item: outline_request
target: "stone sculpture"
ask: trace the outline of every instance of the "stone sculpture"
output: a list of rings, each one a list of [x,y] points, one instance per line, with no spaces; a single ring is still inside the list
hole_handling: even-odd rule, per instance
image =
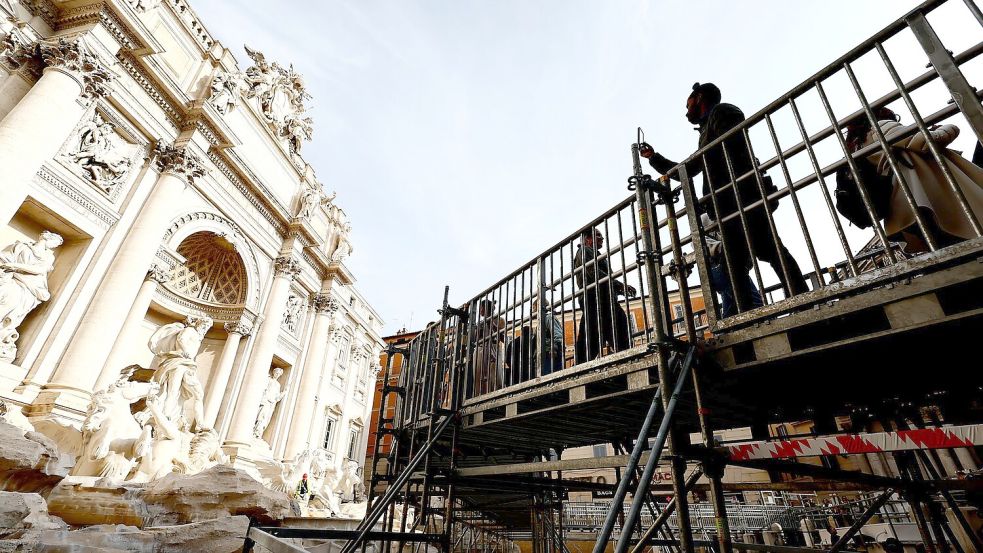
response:
[[[33,242],[17,241],[0,251],[0,361],[12,363],[17,354],[16,343],[19,337],[18,327],[23,321],[26,315],[51,297],[48,287],[48,274],[53,270],[55,258],[53,250],[63,243],[62,236],[48,231],[42,231],[38,240]]]
[[[94,118],[83,125],[78,133],[74,150],[65,156],[70,161],[76,164],[83,173],[90,181],[104,192],[109,193],[123,181],[133,161],[123,153],[116,137],[115,127],[104,120],[101,115],[96,114]]]
[[[211,91],[209,101],[215,108],[220,113],[224,115],[233,111],[238,104],[238,102],[241,86],[241,81],[238,75],[223,72],[219,72],[213,79],[210,86]]]
[[[303,298],[299,295],[295,293],[291,293],[288,297],[287,303],[282,323],[282,327],[294,334],[297,334],[299,324],[303,307]]]
[[[200,433],[209,431],[202,422],[204,392],[197,374],[196,356],[206,332],[212,325],[212,321],[208,316],[189,316],[185,321],[164,325],[151,336],[148,345],[155,356],[151,366],[156,368],[150,382],[151,388],[146,400],[146,409],[137,415],[137,420],[144,425],[141,433],[139,449],[140,463],[131,479],[135,481],[153,480],[178,469],[183,456],[186,460],[195,437],[194,432]]]
[[[311,122],[302,117],[306,111],[305,101],[310,98],[302,78],[294,69],[292,65],[288,68],[284,68],[275,62],[269,63],[262,52],[253,50],[246,46],[247,55],[256,63],[245,71],[245,79],[249,88],[246,93],[246,98],[257,98],[261,112],[278,136],[296,136],[301,141],[309,139],[309,132],[304,127],[310,127]],[[290,121],[293,125],[299,131],[290,131]]]
[[[300,153],[303,142],[312,140],[313,132],[313,120],[309,117],[302,117],[294,115],[290,115],[285,120],[281,135],[287,139],[291,153]]]
[[[254,425],[253,432],[254,437],[260,439],[271,421],[277,403],[285,397],[286,392],[281,392],[281,386],[278,380],[283,373],[282,369],[278,367],[273,369],[272,373],[268,378],[268,382],[264,391],[256,421]]]
[[[364,500],[364,484],[359,474],[360,470],[360,466],[356,461],[347,460],[344,472],[335,488],[335,492],[342,498],[357,503]]]
[[[183,431],[202,429],[203,389],[197,374],[197,365],[195,359],[206,332],[212,326],[213,320],[206,316],[189,316],[185,321],[164,325],[151,336],[148,345],[155,356],[150,368],[157,367],[150,381],[158,386],[157,393],[151,393],[161,411],[161,415]],[[148,412],[143,418],[150,418]]]
[[[315,215],[319,207],[331,205],[337,195],[336,191],[329,196],[325,196],[319,183],[313,183],[307,182],[301,192],[297,217],[304,219],[310,219]]]
[[[73,475],[104,477],[113,480],[122,480],[126,478],[142,454],[140,441],[142,430],[140,425],[131,413],[130,405],[146,397],[151,388],[151,384],[129,381],[139,366],[132,365],[122,370],[117,380],[105,389],[95,393],[90,402],[81,430],[81,452],[72,470]]]

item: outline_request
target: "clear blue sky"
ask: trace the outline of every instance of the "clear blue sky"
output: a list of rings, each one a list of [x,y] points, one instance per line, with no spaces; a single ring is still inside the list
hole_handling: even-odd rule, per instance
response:
[[[632,169],[629,148],[637,125],[645,126],[649,140],[669,158],[680,159],[695,148],[696,136],[683,117],[685,99],[694,81],[714,81],[723,90],[724,98],[751,114],[917,4],[916,0],[735,1],[545,0],[283,0],[278,3],[198,0],[193,4],[209,30],[248,66],[242,43],[283,64],[292,63],[305,77],[314,100],[315,139],[303,152],[353,221],[355,252],[349,261],[363,293],[382,315],[390,332],[406,324],[418,328],[435,317],[444,284],[451,284],[452,299],[459,304],[627,195],[624,182]],[[924,67],[923,57],[912,66]]]

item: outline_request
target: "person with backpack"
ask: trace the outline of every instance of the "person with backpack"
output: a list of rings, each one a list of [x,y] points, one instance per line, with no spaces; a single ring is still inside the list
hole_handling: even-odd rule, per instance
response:
[[[900,117],[887,107],[875,110],[878,125],[894,152],[902,174],[929,232],[940,248],[977,236],[972,223],[963,211],[956,194],[947,181],[940,166],[929,150],[927,138],[921,131],[903,140],[897,138],[911,128],[900,123]],[[904,242],[903,251],[909,254],[928,252],[929,248],[904,193],[882,148],[857,161],[857,173],[870,198],[877,218],[883,219],[885,232],[892,241]],[[930,138],[942,151],[943,160],[977,221],[983,223],[983,170],[947,147],[959,134],[959,127],[947,124],[934,126],[929,129]],[[847,167],[837,174],[837,208],[847,219],[863,228],[871,226],[870,217],[864,208],[852,177]],[[878,141],[869,119],[865,117],[847,126],[846,146],[851,153]]]
[[[763,198],[755,176],[739,178],[735,186],[725,191],[719,190],[731,184],[730,172],[727,165],[728,156],[736,178],[752,171],[755,161],[743,133],[737,132],[717,146],[707,151],[704,156],[695,158],[685,166],[690,177],[704,172],[703,196],[699,205],[694,207],[717,221],[736,214],[740,204],[745,214],[747,233],[740,217],[735,215],[720,225],[723,244],[735,275],[748,273],[752,267],[751,251],[747,248],[749,240],[755,257],[770,264],[781,282],[787,298],[808,291],[808,287],[797,262],[778,237],[772,237],[765,204],[770,212],[777,208],[777,201],[768,202],[753,209],[747,207]],[[721,91],[712,83],[695,83],[686,103],[686,118],[690,123],[698,125],[699,136],[698,147],[703,148],[746,120],[743,113],[737,106],[721,102]],[[754,287],[749,278],[737,278],[731,286],[740,311],[755,308]],[[642,143],[639,154],[649,159],[650,165],[662,174],[667,174],[678,164],[657,153],[650,145]],[[769,177],[762,175],[766,195],[777,190]],[[709,195],[716,191],[716,211]],[[678,174],[672,174],[673,179],[678,180]],[[723,295],[724,290],[716,290]]]

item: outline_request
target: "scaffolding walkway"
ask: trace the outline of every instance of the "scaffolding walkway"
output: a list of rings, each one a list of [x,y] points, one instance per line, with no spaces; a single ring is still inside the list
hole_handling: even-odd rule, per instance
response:
[[[855,549],[865,524],[891,518],[901,504],[925,551],[983,551],[979,534],[965,517],[965,492],[979,492],[978,480],[958,480],[953,472],[978,469],[975,449],[983,440],[983,380],[974,346],[983,331],[983,229],[946,160],[955,154],[939,141],[935,125],[955,124],[972,138],[983,139],[983,106],[964,72],[983,52],[983,14],[972,0],[928,0],[656,179],[642,171],[641,132],[631,147],[633,194],[456,308],[445,288],[440,320],[388,355],[405,359],[396,384],[386,366],[367,516],[356,532],[314,535],[282,528],[250,531],[266,547],[295,540],[349,540],[341,551],[508,551],[521,535],[536,553],[567,552],[568,530],[582,528],[584,513],[570,509],[569,492],[613,492],[616,498],[595,528],[597,553],[611,543],[617,552],[657,547],[664,551],[845,551]],[[772,489],[850,491],[863,496],[863,506],[832,543],[788,544],[743,543],[743,535],[769,518],[766,510],[725,501],[724,470],[732,466],[767,471]],[[860,189],[864,207],[875,223],[864,231],[839,218],[833,191],[838,172],[859,178],[859,163],[878,155],[896,183],[897,204],[913,213],[906,251],[898,245],[899,233],[882,224],[863,185]],[[953,240],[917,203],[905,157],[913,154],[936,165],[972,236]],[[946,32],[930,22],[937,10],[957,11],[978,24],[971,46],[950,51]],[[629,454],[587,459],[564,458],[570,448],[610,443]],[[565,471],[618,468],[619,482],[608,484],[564,478]],[[716,431],[749,426],[753,439],[739,444],[719,444]],[[791,421],[812,421],[808,437],[782,437],[776,428]],[[909,123],[882,131],[877,113],[888,104]],[[914,44],[921,58],[903,59],[889,54],[898,40]],[[850,144],[845,129],[866,123],[870,129],[864,144]],[[888,78],[886,89],[865,84],[871,62]],[[653,485],[652,472],[659,463],[672,473],[671,486]],[[917,154],[901,152],[896,144],[917,138],[926,146]],[[840,466],[843,455],[864,457],[866,468]],[[776,514],[772,522],[784,529],[793,519]],[[704,494],[708,501],[690,504],[691,493]],[[791,256],[768,254],[787,245]],[[703,171],[702,194],[693,178]]]

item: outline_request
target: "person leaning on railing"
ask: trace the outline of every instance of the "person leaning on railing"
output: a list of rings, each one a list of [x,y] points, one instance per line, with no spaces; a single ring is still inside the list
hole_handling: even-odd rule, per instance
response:
[[[976,236],[971,222],[963,211],[958,198],[930,151],[925,135],[920,132],[901,140],[894,139],[911,128],[900,123],[900,117],[887,107],[881,107],[875,113],[879,128],[897,156],[900,171],[910,191],[915,204],[925,220],[928,230],[938,245],[944,247]],[[885,231],[892,240],[904,242],[903,252],[910,254],[928,252],[929,248],[915,220],[914,214],[890,167],[888,158],[881,149],[865,158],[875,165],[877,174],[891,177],[893,185],[883,218]],[[957,187],[965,198],[967,206],[978,222],[983,222],[983,170],[946,146],[953,142],[959,134],[959,128],[954,125],[934,125],[928,130],[932,140],[941,151],[943,159]],[[878,141],[877,136],[867,118],[863,117],[847,126],[847,146],[852,153]]]
[[[757,258],[770,264],[781,281],[787,297],[808,291],[806,281],[796,261],[778,237],[773,238],[763,205],[749,211],[746,207],[762,199],[757,180],[753,174],[738,181],[734,189],[716,192],[716,211],[709,195],[729,185],[731,180],[723,148],[719,145],[706,151],[704,156],[695,158],[685,166],[689,177],[704,172],[703,198],[696,208],[718,221],[738,212],[737,193],[745,212],[748,235],[746,239],[741,217],[733,217],[721,225],[724,243],[735,277],[742,273],[732,287],[741,309],[746,311],[754,305],[753,286],[747,286],[751,281],[742,277],[752,268],[751,254],[748,248],[748,237]],[[703,148],[745,121],[744,113],[733,104],[721,103],[721,91],[711,83],[695,83],[686,103],[686,117],[690,123],[698,125],[699,137],[698,148]],[[734,175],[739,177],[752,171],[754,162],[749,145],[740,131],[723,142],[731,162]],[[651,166],[662,174],[667,174],[679,164],[669,160],[643,142],[640,146],[640,154],[648,159]],[[769,203],[769,210],[777,209],[777,200]],[[766,188],[766,194],[775,191],[772,185]],[[678,173],[671,173],[674,179],[679,180]],[[787,279],[782,267],[782,262],[787,270]]]

